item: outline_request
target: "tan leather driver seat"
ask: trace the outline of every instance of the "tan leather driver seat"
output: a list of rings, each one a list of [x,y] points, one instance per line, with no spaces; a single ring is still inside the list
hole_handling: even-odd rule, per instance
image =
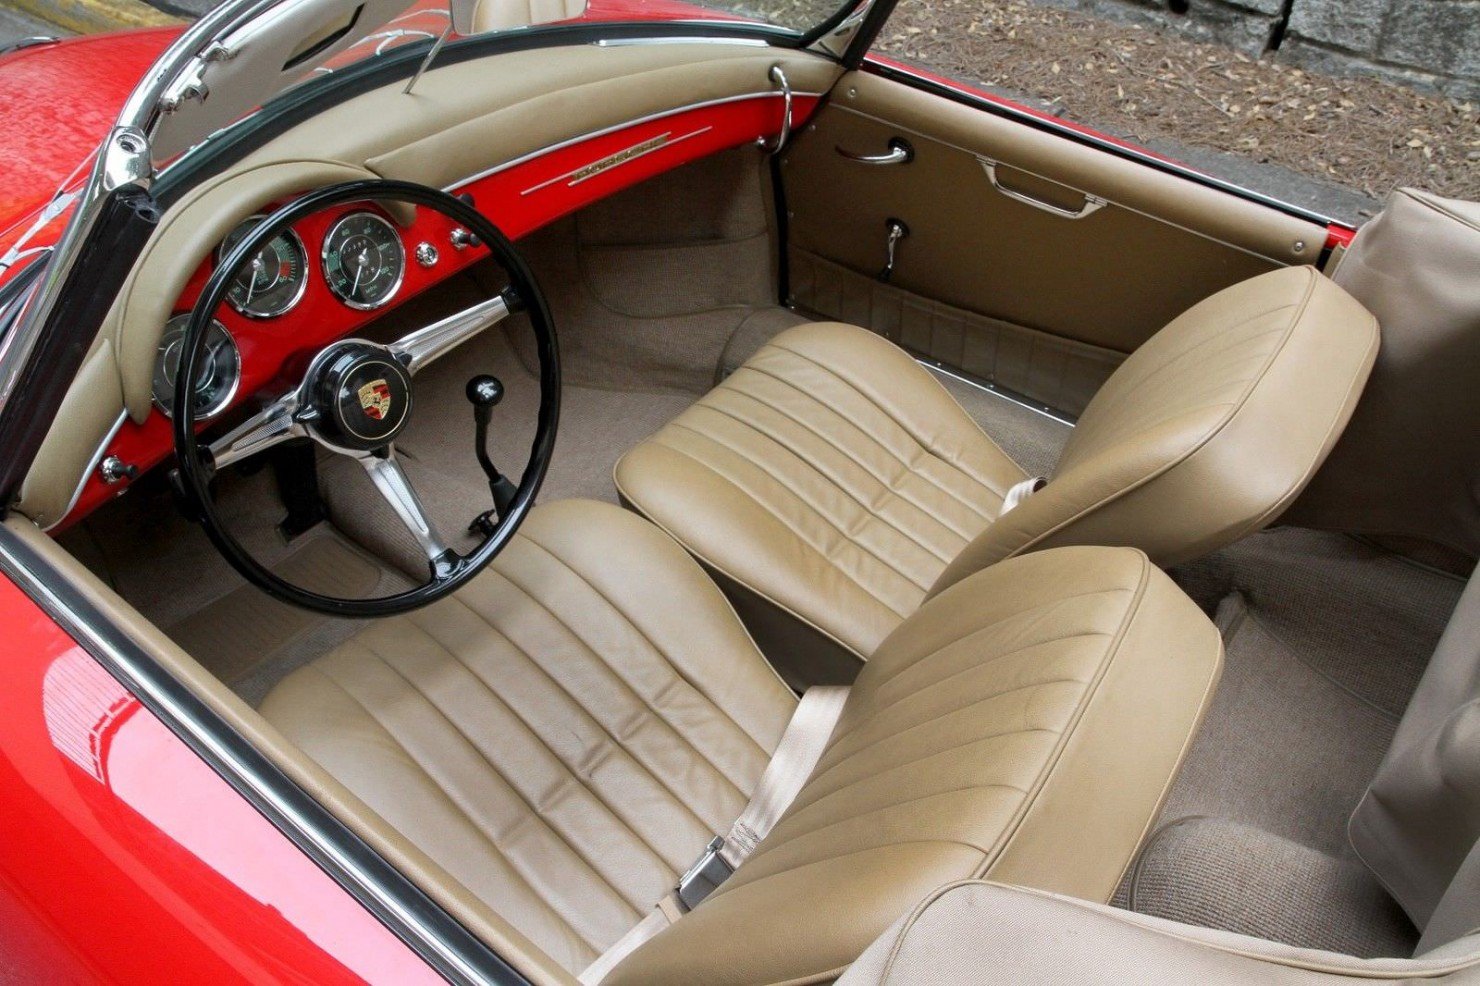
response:
[[[1288,505],[1323,461],[1353,411],[1377,353],[1376,320],[1340,288],[1308,266],[1274,271],[1228,288],[1185,312],[1130,356],[1087,406],[1046,487],[1004,514],[1007,492],[1028,478],[910,355],[869,331],[837,323],[811,324],[783,332],[722,384],[619,462],[615,479],[625,501],[678,539],[721,580],[769,655],[828,642],[845,655],[831,677],[843,677],[924,600],[1000,559],[1055,545],[1104,544],[1138,546],[1162,567],[1196,558],[1269,523]]]
[[[426,609],[383,621],[283,681],[262,706],[263,715],[478,901],[568,971],[580,972],[648,913],[711,839],[740,814],[797,703],[762,658],[723,596],[679,545],[639,517],[610,505],[567,500],[535,509],[509,548],[467,589]],[[1067,548],[1012,560],[959,582],[902,623],[859,676],[818,766],[768,837],[715,894],[618,964],[607,982],[771,983],[837,975],[916,898],[944,881],[981,876],[1107,901],[1157,813],[1219,674],[1222,641],[1210,622],[1143,554],[1124,548]]]

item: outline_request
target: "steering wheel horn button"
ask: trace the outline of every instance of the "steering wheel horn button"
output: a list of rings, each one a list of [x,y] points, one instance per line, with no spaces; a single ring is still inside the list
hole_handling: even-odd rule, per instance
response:
[[[312,423],[330,444],[349,450],[364,452],[384,447],[393,441],[408,419],[413,402],[410,376],[400,362],[382,348],[364,342],[348,341],[328,350],[310,373],[318,378],[308,388],[309,401],[318,412]]]

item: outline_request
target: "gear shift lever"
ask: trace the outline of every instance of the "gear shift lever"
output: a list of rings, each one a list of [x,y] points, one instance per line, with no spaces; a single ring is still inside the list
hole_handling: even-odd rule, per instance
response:
[[[469,526],[469,531],[480,531],[486,535],[492,533],[494,516],[503,517],[514,500],[517,490],[516,486],[500,472],[489,456],[487,449],[487,437],[493,409],[502,399],[505,392],[501,381],[490,375],[478,375],[469,380],[465,393],[473,408],[475,427],[475,450],[478,461],[487,477],[494,502],[494,508],[479,515]]]

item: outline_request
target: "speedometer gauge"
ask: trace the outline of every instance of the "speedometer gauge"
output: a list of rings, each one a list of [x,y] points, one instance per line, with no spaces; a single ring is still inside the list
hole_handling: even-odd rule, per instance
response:
[[[204,349],[198,362],[193,390],[195,411],[198,418],[206,418],[222,410],[234,396],[240,382],[241,370],[240,354],[234,339],[221,323],[213,319],[207,329]],[[167,322],[159,344],[153,380],[153,399],[165,416],[173,418],[176,382],[180,365],[183,337],[191,316],[187,313],[175,316]]]
[[[324,276],[331,291],[350,307],[362,310],[378,308],[390,301],[401,284],[405,271],[405,252],[399,233],[387,220],[372,212],[355,212],[336,221],[325,236],[322,254]]]
[[[250,317],[269,318],[284,314],[296,305],[302,296],[307,284],[307,259],[302,240],[289,228],[272,239],[237,273],[227,294],[228,302],[239,312]],[[236,227],[223,241],[218,250],[218,264],[249,233],[266,217],[257,214]]]

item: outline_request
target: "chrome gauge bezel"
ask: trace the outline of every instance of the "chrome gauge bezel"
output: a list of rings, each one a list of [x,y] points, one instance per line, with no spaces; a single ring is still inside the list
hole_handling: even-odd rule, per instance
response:
[[[245,317],[262,320],[280,317],[291,311],[300,303],[306,292],[311,271],[310,258],[302,238],[291,227],[284,230],[278,235],[289,239],[301,257],[302,275],[291,297],[279,308],[271,310],[254,309],[237,303],[233,296],[229,290],[225,299],[232,309]],[[216,262],[218,267],[226,254],[226,244],[237,231],[250,224],[260,223],[268,217],[264,214],[255,214],[240,222],[216,248]]]
[[[203,421],[214,417],[230,405],[239,390],[242,378],[242,360],[240,348],[231,332],[218,320],[213,318],[207,332],[220,334],[230,346],[232,358],[230,382],[213,402],[196,412],[197,419]],[[151,391],[153,404],[168,419],[173,419],[173,385],[169,397],[161,397],[159,386],[163,376],[161,370],[167,347],[167,341],[172,332],[181,337],[191,317],[190,313],[180,313],[167,321],[157,346]]]
[[[345,214],[335,221],[324,234],[320,252],[321,273],[329,290],[340,302],[353,309],[361,311],[370,311],[378,309],[391,302],[397,295],[404,281],[407,267],[405,246],[400,234],[394,224],[376,212],[365,210],[360,210]],[[337,288],[328,268],[329,248],[340,228],[350,220],[368,219],[383,226],[388,232],[396,248],[397,271],[395,279],[383,298],[373,303],[359,302],[348,297]]]

